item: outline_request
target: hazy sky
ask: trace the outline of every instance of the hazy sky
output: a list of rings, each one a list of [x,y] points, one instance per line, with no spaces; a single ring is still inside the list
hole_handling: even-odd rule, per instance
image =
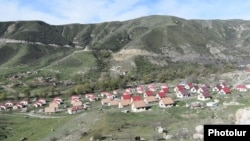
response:
[[[250,0],[0,0],[0,21],[32,20],[41,20],[46,22],[50,24],[54,24],[85,23],[97,23],[109,21],[122,21],[149,15],[169,15],[176,16],[187,19],[241,19],[250,20]]]

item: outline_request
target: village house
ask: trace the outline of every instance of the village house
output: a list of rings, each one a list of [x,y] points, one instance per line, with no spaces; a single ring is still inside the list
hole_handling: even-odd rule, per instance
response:
[[[108,92],[101,92],[101,96],[100,94],[101,97],[106,97],[107,93]]]
[[[125,92],[129,93],[130,94],[134,93],[133,92],[133,89],[132,88],[128,88],[124,90],[126,91]]]
[[[59,104],[62,104],[63,102],[62,98],[58,97],[54,97],[56,98],[53,98],[53,101]]]
[[[204,92],[209,91],[209,88],[205,86],[201,86],[203,87],[199,87],[199,89],[197,91],[198,94],[200,94]]]
[[[189,92],[187,91],[189,90],[183,89],[181,91],[177,91],[176,94],[177,98],[185,98],[190,96]]]
[[[246,92],[247,91],[247,87],[245,85],[241,84],[236,86],[236,90],[242,92]]]
[[[229,87],[226,87],[222,88],[219,92],[219,94],[226,95],[226,94],[230,94],[231,92],[230,88]]]
[[[23,108],[23,105],[19,103],[17,103],[12,107],[13,109],[14,110],[15,110]]]
[[[33,106],[36,108],[41,107],[43,104],[41,102],[37,101],[33,103]]]
[[[0,111],[5,111],[7,108],[4,104],[0,104]]]
[[[121,98],[121,100],[130,100],[131,99],[131,95],[129,94],[125,94],[127,95],[122,95]]]
[[[146,97],[153,96],[153,91],[149,90],[147,90],[143,93],[143,97]]]
[[[131,100],[130,99],[127,99],[119,101],[118,108],[122,108],[127,107],[131,105]]]
[[[47,114],[52,114],[56,112],[56,108],[54,107],[45,107],[44,111],[46,115]]]
[[[39,98],[38,101],[39,102],[43,105],[46,104],[46,99],[44,98]]]
[[[250,89],[250,83],[244,85],[247,87],[245,88]]]
[[[160,99],[159,103],[159,107],[163,108],[172,107],[174,103],[173,99],[170,97],[166,97],[161,99]]]
[[[203,101],[210,100],[211,99],[211,95],[210,95],[209,91],[205,91],[201,92],[198,96],[197,99]]]
[[[135,101],[139,101],[143,99],[141,97],[137,95],[138,96],[132,96],[131,99],[131,103],[133,103]]]
[[[125,92],[124,91],[122,95],[131,95],[131,93]]]
[[[169,92],[169,88],[160,88],[160,89],[159,93],[160,92],[168,93]]]
[[[131,111],[134,112],[139,112],[146,111],[148,107],[145,101],[141,100],[137,101],[134,101],[131,106]]]
[[[113,100],[109,101],[108,106],[118,106],[120,101],[121,100],[115,99],[117,100]]]
[[[108,105],[108,103],[112,100],[108,98],[104,98],[106,99],[102,99],[101,102],[102,105]]]
[[[181,85],[177,85],[174,89],[174,92],[178,92],[184,89],[185,88]]]
[[[144,87],[142,86],[137,86],[136,91],[138,92],[136,93],[142,94],[144,91]]]
[[[168,85],[166,83],[162,83],[160,87],[161,89],[166,88],[168,88]]]
[[[55,108],[57,110],[59,107],[59,103],[55,101],[53,101],[49,103],[49,107]]]
[[[18,102],[24,106],[27,106],[28,104],[28,100],[20,100],[22,101]]]
[[[116,95],[118,95],[118,90],[113,90],[113,94]]]
[[[157,90],[155,84],[149,84],[148,87],[149,90],[155,92]]]
[[[215,92],[219,92],[222,88],[218,83],[216,86],[212,88],[212,91]]]
[[[155,98],[159,100],[166,97],[168,95],[164,92],[158,92],[155,97]]]
[[[14,105],[14,103],[10,101],[7,101],[5,104],[5,105],[8,109],[8,107],[13,107]]]
[[[178,85],[183,87],[184,88],[186,84],[186,82],[182,81],[181,82],[180,81]]]
[[[72,103],[73,108],[74,107],[78,107],[76,106],[80,107],[78,106],[83,106],[83,103],[80,101]]]
[[[193,85],[191,89],[190,90],[191,93],[197,93],[199,88],[199,86],[197,85]]]
[[[82,106],[73,106],[67,109],[68,114],[74,114],[78,112],[79,111],[83,110],[85,108]]]
[[[97,100],[98,98],[92,94],[87,94],[86,93],[85,98],[92,102]]]
[[[218,84],[222,87],[220,88],[228,87],[226,83],[225,82],[221,82]]]
[[[116,96],[112,94],[108,93],[106,94],[106,98],[112,99],[116,98]]]
[[[154,97],[156,96],[148,96],[144,98],[144,100],[146,103],[147,104],[152,103],[157,101],[158,100]]]
[[[184,87],[185,89],[189,89],[188,90],[192,88],[193,84],[190,82],[188,83],[186,83]]]

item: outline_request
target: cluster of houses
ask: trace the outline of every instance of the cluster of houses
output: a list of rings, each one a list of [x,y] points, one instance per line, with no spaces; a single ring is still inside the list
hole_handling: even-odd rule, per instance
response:
[[[0,111],[5,111],[9,109],[11,109],[16,110],[21,109],[28,106],[28,100],[22,100],[18,102],[16,102],[8,101],[4,103],[1,103],[0,106]]]
[[[123,91],[121,95],[117,96],[117,91],[113,91],[113,93],[103,92],[101,94],[102,100],[101,98],[101,103],[104,107],[104,105],[116,107],[121,108],[131,108],[132,113],[133,112],[137,112],[149,110],[151,106],[151,104],[156,103],[158,103],[160,107],[164,108],[167,107],[171,107],[174,103],[173,99],[172,98],[167,96],[169,89],[166,83],[162,84],[158,87],[154,84],[150,84],[145,86],[138,86],[134,89],[132,88],[128,88]]]
[[[152,105],[157,105],[162,108],[172,107],[175,103],[173,99],[169,96],[169,92],[170,88],[168,87],[166,83],[156,84],[152,83],[147,85],[140,85],[135,88],[128,88],[122,91],[115,90],[112,92],[101,92],[100,95],[90,94],[86,94],[84,98],[91,102],[96,101],[100,99],[102,106],[107,106],[121,108],[130,108],[132,112],[138,112],[143,111],[150,110]],[[211,93],[217,93],[221,95],[226,95],[231,93],[231,88],[223,82],[221,82],[216,85],[212,87],[206,84],[182,83],[180,83],[173,87],[173,91],[176,96],[176,98],[180,99],[185,98],[192,96],[196,96],[198,100],[205,101],[211,99],[212,97]],[[0,110],[4,110],[11,109],[16,110],[21,109],[30,105],[36,108],[42,107],[44,112],[47,114],[51,114],[60,111],[60,106],[65,102],[59,97],[55,97],[48,103],[44,98],[40,98],[35,101],[31,104],[29,104],[29,100],[22,100],[15,103],[10,101],[0,104]],[[72,95],[69,100],[71,107],[65,107],[61,110],[66,109],[67,113],[73,114],[79,111],[84,110],[89,106],[83,103],[81,96]],[[241,84],[235,87],[235,90],[242,92],[247,92],[249,88],[250,90],[250,86]]]

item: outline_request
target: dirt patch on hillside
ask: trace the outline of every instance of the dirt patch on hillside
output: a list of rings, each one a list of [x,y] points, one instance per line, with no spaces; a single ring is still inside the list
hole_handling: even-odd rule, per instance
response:
[[[151,53],[145,50],[137,49],[123,49],[117,53],[112,54],[114,60],[117,61],[122,61],[130,59],[135,56],[142,56],[146,55],[144,56],[149,56]]]

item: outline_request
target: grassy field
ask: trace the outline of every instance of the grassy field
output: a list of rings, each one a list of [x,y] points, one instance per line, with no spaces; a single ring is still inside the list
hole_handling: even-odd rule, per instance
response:
[[[6,141],[15,141],[20,140],[20,139],[25,137],[29,141],[37,141],[49,135],[53,134],[52,129],[56,130],[66,123],[68,120],[72,118],[72,117],[57,118],[43,119],[38,118],[34,118],[27,116],[23,115],[19,115],[11,114],[13,115],[5,114],[1,114],[2,119],[8,119],[9,123],[8,124],[8,128],[11,129],[10,136]]]

